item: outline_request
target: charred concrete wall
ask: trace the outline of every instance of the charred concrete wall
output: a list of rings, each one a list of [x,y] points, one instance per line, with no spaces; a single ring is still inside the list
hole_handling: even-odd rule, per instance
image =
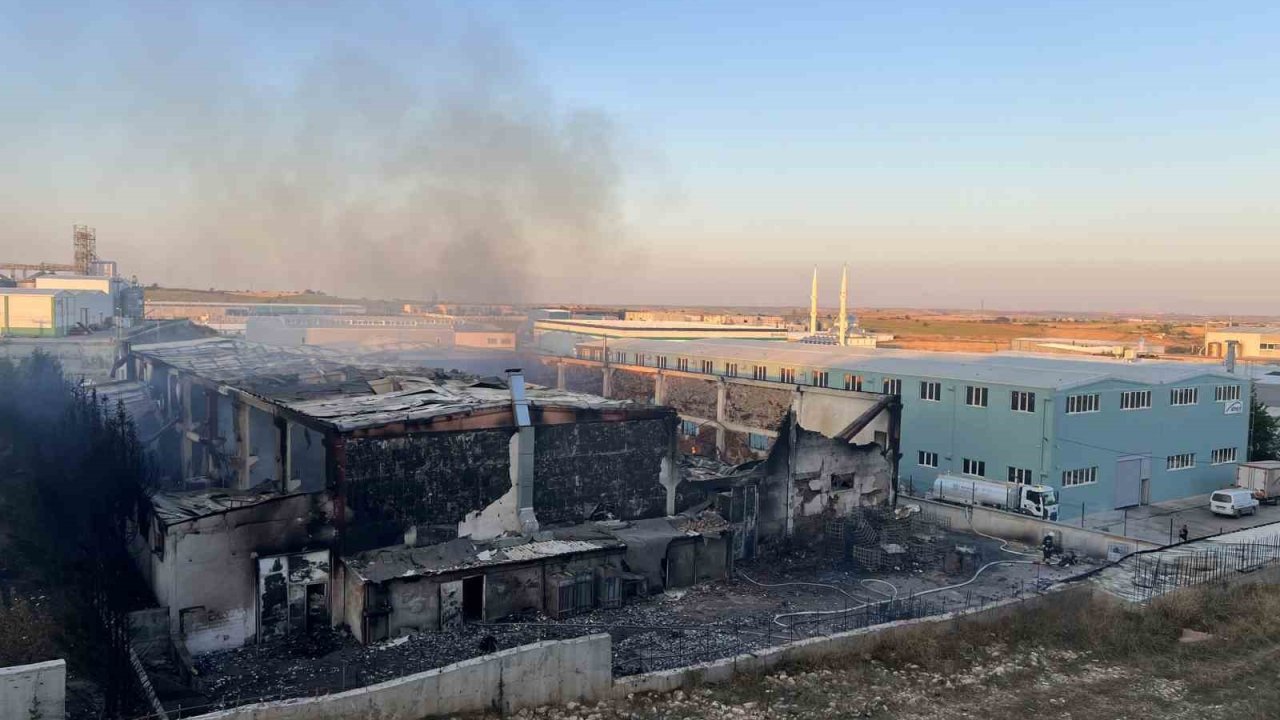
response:
[[[789,517],[794,540],[804,543],[821,541],[826,518],[847,516],[854,507],[883,504],[889,500],[892,466],[878,444],[856,445],[796,427],[794,453],[791,447],[791,433],[781,435],[771,451],[760,493],[759,532],[766,542],[784,536]]]
[[[389,438],[352,438],[346,442],[345,494],[350,514],[344,549],[348,552],[401,542],[408,526],[431,527],[452,534],[469,513],[480,511],[500,500],[511,488],[509,444],[512,428],[489,430],[422,434]],[[637,420],[540,425],[535,428],[534,482],[534,508],[541,524],[575,523],[606,512],[623,519],[664,515],[667,489],[663,484],[663,459],[669,459],[674,443],[675,413],[662,417]]]
[[[257,631],[258,581],[255,557],[285,554],[324,544],[325,538],[317,531],[324,511],[319,495],[295,495],[188,521],[158,530],[153,520],[136,534],[131,550],[141,571],[153,589],[160,604],[167,607],[170,629],[174,637],[181,637],[191,653],[242,646],[254,638]]]
[[[742,384],[730,384],[727,389],[725,415],[727,421],[741,425],[762,428],[775,428],[780,426],[791,406],[793,391],[788,389],[778,389]]]
[[[325,468],[326,464],[326,450],[323,436],[318,432],[292,422],[288,424],[289,439],[290,474],[288,490],[298,492],[319,492],[325,488],[326,480]]]
[[[610,397],[620,399],[627,399],[648,404],[653,403],[655,387],[655,374],[628,370],[620,368],[614,368],[612,377]]]
[[[557,573],[593,572],[596,568],[609,567],[618,570],[622,568],[622,550],[600,553],[590,553],[533,563],[472,569],[428,577],[412,577],[398,578],[380,584],[371,594],[387,597],[387,623],[369,623],[369,637],[357,633],[357,638],[368,644],[414,632],[433,632],[441,630],[441,586],[479,575],[484,577],[483,620],[489,621],[499,620],[520,612],[545,610],[547,594],[547,578]],[[702,572],[714,572],[714,560],[706,560]],[[363,597],[365,589],[357,583],[354,592]]]
[[[477,431],[422,434],[383,438],[353,438],[346,441],[345,479],[344,492],[349,515],[344,541],[344,551],[349,552],[403,542],[403,532],[410,526],[436,526],[450,536],[467,513],[487,507],[510,490],[509,445],[511,432],[508,428]]]
[[[566,390],[597,395],[603,395],[603,374],[600,367],[571,364],[565,363],[563,369]]]
[[[713,380],[705,380],[673,375],[666,377],[663,402],[678,409],[681,414],[711,419],[717,418],[717,382]]]
[[[621,519],[649,518],[665,515],[667,488],[662,484],[664,460],[670,464],[677,420],[674,413],[658,418],[621,422],[597,422],[542,426],[536,428],[534,506],[540,522],[546,524],[581,522],[606,513]]]

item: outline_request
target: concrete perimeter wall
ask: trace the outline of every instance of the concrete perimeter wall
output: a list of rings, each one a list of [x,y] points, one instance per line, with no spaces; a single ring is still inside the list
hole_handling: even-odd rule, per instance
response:
[[[1114,554],[1127,555],[1138,551],[1159,548],[1159,544],[1056,522],[1050,522],[1019,514],[978,506],[961,506],[913,497],[902,496],[899,500],[900,505],[920,504],[929,514],[950,519],[951,527],[959,531],[975,530],[979,533],[1019,542],[1038,548],[1047,532],[1055,532],[1062,547],[1077,554],[1098,559],[1118,559]]]
[[[607,634],[596,634],[563,641],[547,641],[526,645],[375,685],[332,695],[249,705],[199,716],[193,720],[349,720],[353,718],[375,718],[379,720],[408,720],[493,710],[508,713],[524,708],[600,700],[609,696],[612,682],[611,637]]]
[[[615,680],[613,688],[614,698],[624,698],[631,693],[664,692],[706,684],[728,681],[738,674],[766,671],[776,666],[860,653],[889,638],[922,627],[955,621],[959,619],[992,620],[1014,613],[1034,611],[1041,604],[1049,600],[1069,597],[1083,600],[1093,595],[1093,589],[1086,583],[1056,586],[1044,594],[1024,599],[1001,600],[972,610],[883,624],[828,636],[811,638],[688,667],[619,678]]]
[[[66,668],[63,659],[33,664],[0,668],[0,720],[62,720],[65,716],[65,690]]]

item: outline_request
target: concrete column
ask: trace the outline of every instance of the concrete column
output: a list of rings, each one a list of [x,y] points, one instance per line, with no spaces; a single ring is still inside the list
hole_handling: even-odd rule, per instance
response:
[[[602,369],[602,396],[607,398],[611,396],[612,377],[613,369],[607,366]]]
[[[665,375],[660,369],[655,373],[654,384],[654,404],[659,405],[663,404],[665,397]]]
[[[250,459],[251,455],[250,432],[250,406],[242,402],[237,402],[236,407],[235,425],[238,451],[237,475],[235,487],[239,489],[248,489],[250,482]]]
[[[717,389],[716,421],[717,423],[715,440],[716,444],[716,454],[717,458],[723,460],[727,445],[726,432],[724,425],[726,418],[727,392],[727,382],[722,378],[718,380]]]
[[[290,434],[287,421],[282,418],[277,418],[274,424],[277,441],[276,445],[277,449],[276,478],[278,486],[282,492],[287,492],[290,478]]]
[[[180,377],[178,389],[179,399],[181,406],[180,410],[182,421],[182,434],[180,446],[182,481],[193,475],[191,466],[193,453],[191,394],[193,387],[189,378]]]
[[[556,367],[556,386],[558,390],[566,390],[565,365],[561,362],[557,362]]]

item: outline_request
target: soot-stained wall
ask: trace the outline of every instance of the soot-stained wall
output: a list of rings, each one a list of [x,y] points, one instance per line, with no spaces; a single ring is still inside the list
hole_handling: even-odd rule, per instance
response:
[[[789,409],[792,401],[792,390],[767,388],[749,385],[730,384],[727,389],[725,414],[728,421],[752,427],[763,428],[775,428],[779,426]]]
[[[704,418],[715,418],[717,413],[717,387],[715,381],[675,376],[668,376],[664,393],[664,403],[678,408],[681,413]]]
[[[388,438],[351,438],[346,443],[345,488],[349,516],[345,552],[402,542],[403,532],[410,526],[436,526],[448,533],[471,512],[483,510],[510,490],[510,440],[514,427],[489,430],[422,434]],[[660,481],[663,459],[669,456],[674,442],[676,415],[637,420],[540,425],[535,428],[534,507],[540,523],[578,522],[605,511],[622,518],[657,517],[665,513],[666,489]]]
[[[485,508],[510,489],[509,453],[510,429],[494,429],[477,431],[421,434],[386,438],[351,438],[346,443],[345,479],[347,507],[350,512],[345,550],[349,551],[401,542],[404,530],[413,525],[455,526],[469,512]]]
[[[565,364],[564,368],[565,384],[565,389],[576,392],[598,395],[603,395],[603,374],[600,367],[571,364]]]
[[[540,426],[536,429],[535,450],[535,510],[541,523],[581,522],[604,511],[623,519],[657,517],[665,514],[666,488],[659,482],[663,460],[671,454],[677,418],[674,413],[664,417],[620,422],[595,422]]]
[[[627,399],[643,403],[651,404],[654,398],[655,380],[655,374],[630,371],[619,368],[614,368],[612,377],[610,397],[618,399]]]

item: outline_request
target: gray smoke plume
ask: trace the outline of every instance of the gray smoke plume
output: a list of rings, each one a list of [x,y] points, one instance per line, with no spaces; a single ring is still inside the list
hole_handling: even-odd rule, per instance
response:
[[[596,273],[620,238],[620,171],[612,122],[600,112],[561,109],[500,34],[468,20],[437,12],[438,26],[404,28],[404,46],[415,48],[411,58],[347,41],[309,60],[302,76],[275,77],[271,67],[247,67],[231,43],[211,42],[190,15],[141,19],[134,38],[102,58],[99,73],[127,92],[105,100],[96,120],[118,144],[109,182],[134,185],[114,192],[131,197],[150,196],[149,220],[157,229],[145,259],[134,257],[144,281],[199,282],[231,287],[318,289],[353,295],[519,302],[562,290],[541,285],[540,277]],[[129,257],[127,227],[99,222],[99,243],[108,255]]]

